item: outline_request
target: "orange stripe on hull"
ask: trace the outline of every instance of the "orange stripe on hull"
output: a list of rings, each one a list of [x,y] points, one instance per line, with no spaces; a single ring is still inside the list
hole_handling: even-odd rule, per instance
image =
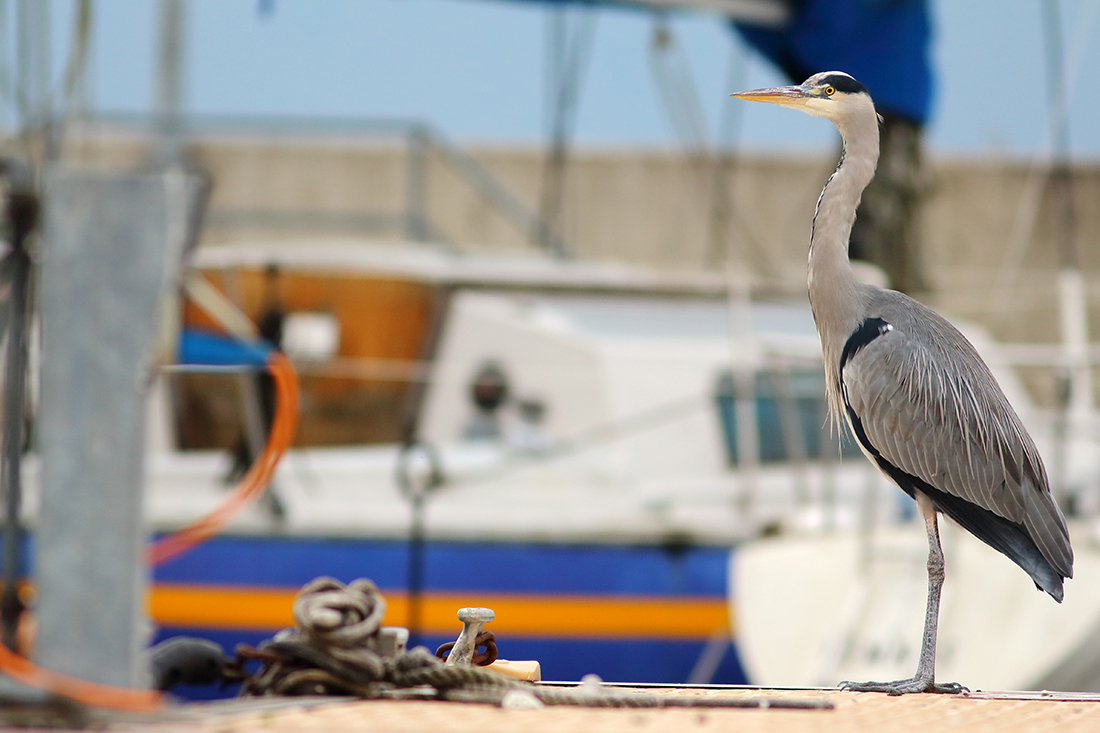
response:
[[[455,614],[461,607],[482,606],[494,609],[497,616],[491,627],[495,633],[530,637],[703,639],[729,626],[728,606],[723,599],[707,598],[554,596],[501,594],[426,593],[422,599],[421,613],[423,633],[452,636],[462,628]],[[176,585],[155,585],[149,592],[149,613],[158,624],[169,626],[273,630],[294,625],[291,610],[295,590]],[[408,626],[408,600],[406,594],[386,591],[387,609],[384,624]]]

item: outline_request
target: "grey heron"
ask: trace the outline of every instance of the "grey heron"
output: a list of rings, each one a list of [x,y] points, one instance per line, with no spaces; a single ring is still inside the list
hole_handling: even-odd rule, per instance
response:
[[[943,317],[905,294],[865,284],[854,275],[848,256],[848,241],[862,193],[874,174],[879,154],[879,120],[867,89],[848,74],[833,71],[816,74],[800,85],[745,91],[731,96],[792,107],[834,122],[844,142],[841,160],[819,197],[811,231],[808,276],[809,299],[822,346],[830,411],[835,420],[846,420],[868,460],[916,501],[927,531],[929,590],[923,637],[916,676],[892,682],[840,683],[844,689],[893,693],[962,691],[961,685],[935,683],[935,660],[940,594],[944,577],[944,559],[940,544],[936,514],[944,514],[1020,566],[1039,588],[1061,603],[1064,579],[1072,577],[1073,555],[1064,518],[1050,492],[1046,473],[1035,445],[988,368],[969,341]]]

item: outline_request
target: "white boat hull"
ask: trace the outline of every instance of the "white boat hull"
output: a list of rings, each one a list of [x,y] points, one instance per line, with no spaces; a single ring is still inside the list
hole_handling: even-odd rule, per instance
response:
[[[731,569],[732,604],[739,651],[750,682],[770,686],[833,686],[843,680],[892,680],[911,676],[916,668],[925,612],[927,547],[922,525],[877,530],[871,539],[852,532],[800,537],[784,537],[743,544],[735,551]],[[1068,581],[1063,605],[1036,589],[1027,575],[1006,558],[953,525],[943,527],[947,578],[942,597],[936,677],[941,681],[955,681],[974,689],[1100,691],[1100,552],[1081,527],[1074,528],[1075,578]]]

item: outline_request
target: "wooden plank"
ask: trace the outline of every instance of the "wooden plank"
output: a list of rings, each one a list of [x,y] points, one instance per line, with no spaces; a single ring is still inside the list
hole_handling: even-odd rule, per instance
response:
[[[706,690],[682,688],[648,693],[685,697],[750,698],[774,701],[830,701],[834,709],[732,708],[600,709],[557,706],[534,709],[503,709],[482,705],[433,702],[351,701],[285,700],[287,706],[273,708],[271,698],[186,708],[193,720],[135,725],[111,725],[109,731],[135,730],[163,733],[170,731],[232,730],[238,733],[302,730],[369,730],[373,733],[400,733],[430,730],[434,733],[484,733],[490,731],[617,733],[642,730],[735,731],[742,733],[926,733],[931,730],[957,730],[972,733],[1013,730],[1054,730],[1071,733],[1100,730],[1100,703],[1096,698],[1073,700],[1036,699],[1032,696],[1005,694],[1004,698],[928,695],[892,696],[870,693],[852,693],[829,690],[785,690],[763,689]]]

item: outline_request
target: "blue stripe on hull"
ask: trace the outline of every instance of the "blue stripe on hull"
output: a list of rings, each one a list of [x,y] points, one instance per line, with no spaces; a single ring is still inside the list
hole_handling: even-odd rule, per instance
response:
[[[606,596],[726,597],[729,551],[721,548],[640,546],[430,542],[425,548],[425,590],[443,592],[525,593]],[[322,574],[348,581],[360,577],[371,577],[382,589],[405,590],[407,580],[408,548],[405,542],[380,540],[219,536],[154,570],[154,582],[222,586],[297,588]],[[702,640],[590,639],[508,637],[500,640],[503,658],[539,660],[546,680],[578,680],[588,672],[616,682],[685,682],[704,648]],[[257,644],[272,632],[164,627],[157,630],[156,641],[179,634],[208,638],[222,645],[230,655],[237,643]],[[730,645],[712,681],[731,684],[747,682],[734,647]],[[173,693],[185,699],[208,699],[233,696],[236,689],[184,688]],[[24,538],[21,566],[33,566],[33,541]],[[431,648],[454,638],[428,636],[424,643]]]
[[[641,546],[431,542],[425,548],[425,590],[441,592],[525,593],[604,596],[685,596],[726,598],[729,550],[718,548]],[[342,539],[241,537],[222,536],[155,570],[156,582],[200,585],[298,587],[322,574],[348,581],[358,577],[370,577],[383,589],[404,590],[407,580],[409,549],[405,542]],[[703,640],[500,638],[501,657],[512,659],[536,659],[541,663],[544,680],[577,680],[592,672],[609,681],[685,683],[704,648]],[[157,638],[185,634],[212,639],[231,652],[237,643],[257,644],[271,633],[202,629],[163,628]],[[734,684],[747,682],[734,647],[729,646],[712,682]],[[197,699],[233,694],[210,687],[177,691],[182,696]],[[451,638],[428,636],[424,644],[432,649]]]
[[[720,548],[642,546],[432,542],[425,547],[425,589],[440,591],[600,595],[701,596],[726,597],[728,550]],[[153,576],[157,582],[233,586],[300,587],[319,575],[329,575],[345,581],[367,576],[381,588],[405,589],[408,570],[408,546],[405,542],[339,539],[244,537],[217,537],[190,552],[157,568]]]

